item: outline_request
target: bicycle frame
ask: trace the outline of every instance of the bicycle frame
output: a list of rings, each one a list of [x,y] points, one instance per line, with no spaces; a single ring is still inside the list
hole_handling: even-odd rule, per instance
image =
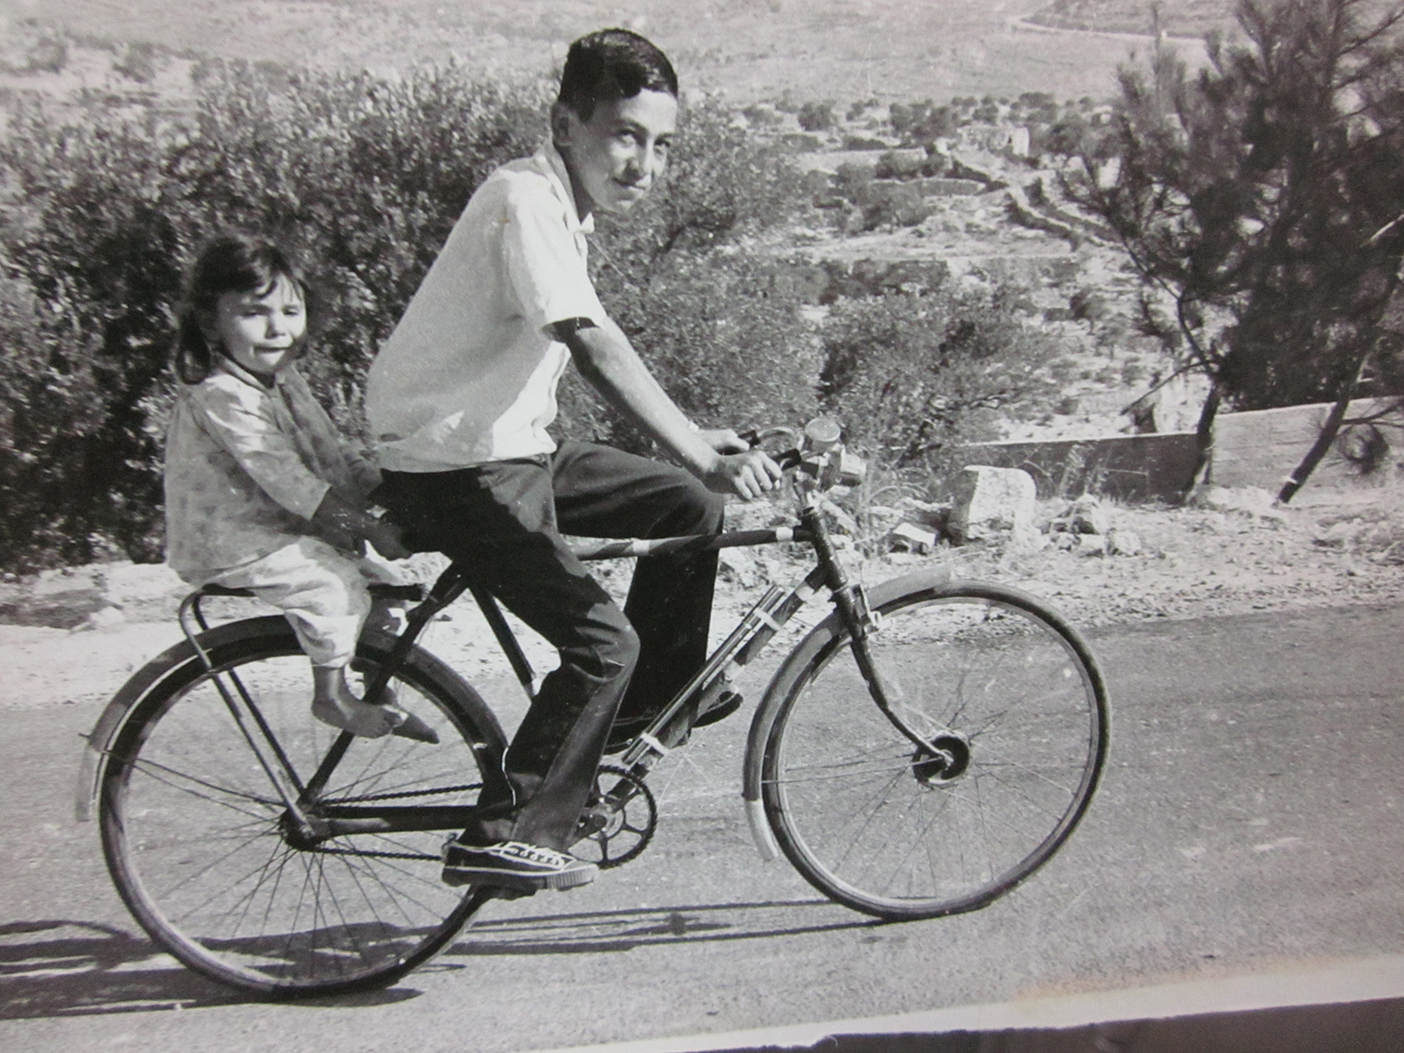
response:
[[[733,680],[806,603],[827,588],[851,641],[856,661],[871,695],[888,720],[920,750],[933,752],[931,731],[923,735],[908,725],[891,705],[901,695],[875,671],[866,639],[878,626],[864,587],[850,582],[833,546],[819,503],[819,494],[826,487],[815,470],[794,479],[801,505],[797,526],[666,538],[587,541],[572,547],[583,561],[678,553],[691,553],[792,542],[811,545],[817,565],[792,589],[771,585],[672,700],[623,751],[621,765],[639,779],[678,744],[692,725],[689,719]],[[236,724],[284,802],[300,837],[310,843],[345,834],[457,829],[467,825],[472,809],[465,806],[401,806],[365,803],[318,804],[318,798],[355,737],[346,731],[337,736],[315,773],[303,784],[264,720],[257,703],[232,670],[216,671],[200,638],[210,630],[199,606],[206,595],[252,595],[243,590],[206,589],[186,597],[179,614],[187,646],[173,648],[152,663],[164,671],[193,656],[203,663]],[[426,593],[413,586],[421,601],[406,613],[406,629],[397,637],[389,658],[365,686],[368,696],[380,691],[416,643],[429,621],[466,591],[471,592],[524,690],[531,697],[536,676],[494,596],[468,581],[460,567],[450,565]],[[100,762],[121,724],[121,718],[144,690],[134,679],[112,701],[90,737],[79,791],[78,818],[88,819],[97,787]],[[767,860],[779,854],[760,808],[757,742],[748,744],[744,793],[753,838]],[[917,576],[936,582],[947,575],[927,573]]]

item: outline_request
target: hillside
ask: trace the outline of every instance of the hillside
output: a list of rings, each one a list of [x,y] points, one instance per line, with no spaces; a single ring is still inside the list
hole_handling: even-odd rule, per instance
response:
[[[1049,91],[1061,97],[1100,96],[1111,90],[1115,68],[1138,43],[1038,29],[1021,21],[1044,8],[1043,0],[943,0],[939,3],[904,3],[891,0],[630,0],[456,0],[294,0],[238,4],[220,0],[57,0],[41,5],[29,0],[0,0],[0,37],[20,38],[34,28],[65,31],[78,41],[120,49],[146,43],[170,55],[231,57],[287,63],[399,68],[418,63],[457,60],[491,75],[532,76],[548,72],[574,36],[605,25],[622,24],[649,34],[673,56],[688,86],[725,92],[741,102],[778,98],[788,90],[796,99],[895,99]],[[1056,4],[1044,20],[1048,25],[1102,28],[1089,0],[1063,13]],[[1210,0],[1161,0],[1162,16],[1173,22],[1181,9],[1197,11]],[[1107,25],[1146,32],[1116,11]],[[1125,0],[1119,8],[1145,10],[1138,0]]]

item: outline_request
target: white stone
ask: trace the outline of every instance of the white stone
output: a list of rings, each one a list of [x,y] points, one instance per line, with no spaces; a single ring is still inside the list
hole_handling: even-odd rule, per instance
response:
[[[122,627],[126,622],[126,616],[120,608],[113,606],[104,606],[89,614],[83,626],[78,627],[99,630],[112,630]]]
[[[888,536],[893,549],[911,551],[923,554],[930,552],[936,544],[937,538],[935,533],[907,522],[903,522],[894,527]]]
[[[1077,546],[1074,550],[1079,556],[1106,556],[1108,549],[1108,540],[1105,536],[1096,534],[1077,534],[1078,541]]]
[[[1104,535],[1110,530],[1110,516],[1107,510],[1095,496],[1085,495],[1074,502],[1069,514],[1069,527],[1074,533]]]
[[[1114,528],[1107,534],[1107,552],[1112,555],[1139,555],[1143,550],[1143,544],[1139,535],[1133,531],[1120,528]]]
[[[1024,470],[987,466],[974,465],[965,467],[955,481],[955,500],[951,520],[951,532],[961,541],[989,539],[1011,532],[1023,543],[1038,533],[1035,525],[1036,511],[1036,488],[1033,478]]]
[[[730,579],[743,588],[754,588],[765,583],[765,573],[754,555],[744,548],[724,548],[719,551],[720,568],[723,576]]]

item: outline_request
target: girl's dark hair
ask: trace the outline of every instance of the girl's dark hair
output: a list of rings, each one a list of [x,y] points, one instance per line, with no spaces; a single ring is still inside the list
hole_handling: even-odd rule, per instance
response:
[[[582,37],[571,45],[565,62],[557,101],[573,110],[582,120],[589,121],[597,103],[633,97],[644,89],[678,95],[677,76],[666,55],[643,36],[625,29],[606,29]]]
[[[214,317],[219,296],[229,293],[264,293],[280,278],[285,278],[299,289],[306,305],[310,333],[319,305],[315,290],[291,256],[275,243],[263,238],[241,234],[227,234],[216,238],[205,245],[191,268],[179,314],[174,359],[175,370],[183,383],[194,384],[203,381],[213,369],[218,346],[211,346],[205,335],[205,326]]]

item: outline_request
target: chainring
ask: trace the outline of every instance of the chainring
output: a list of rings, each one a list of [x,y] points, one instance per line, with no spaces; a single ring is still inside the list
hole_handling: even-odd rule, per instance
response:
[[[658,815],[656,801],[642,778],[619,766],[602,764],[597,773],[594,788],[583,813],[571,853],[604,869],[616,867],[637,857],[651,841],[656,828]]]

